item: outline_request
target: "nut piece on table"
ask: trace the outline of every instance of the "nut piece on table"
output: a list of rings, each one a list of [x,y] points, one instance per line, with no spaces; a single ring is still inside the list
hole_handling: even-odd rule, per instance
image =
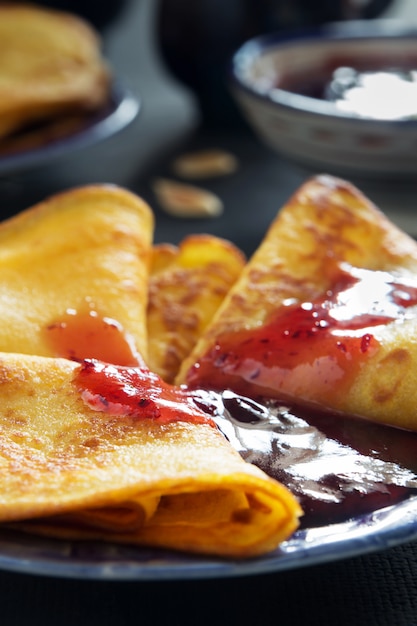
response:
[[[212,192],[202,188],[165,179],[158,178],[153,183],[153,190],[162,209],[166,212],[176,217],[189,218],[196,218],[218,217],[223,211],[223,204],[220,198]]]
[[[238,160],[234,155],[226,151],[219,149],[211,149],[202,151],[187,153],[176,158],[172,164],[172,168],[176,175],[185,178],[206,178],[226,175],[235,172],[238,167]]]

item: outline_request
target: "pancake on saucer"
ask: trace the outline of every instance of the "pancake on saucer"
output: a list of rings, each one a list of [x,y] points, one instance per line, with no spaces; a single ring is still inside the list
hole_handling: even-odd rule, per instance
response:
[[[101,52],[101,41],[95,29],[80,17],[67,12],[41,7],[34,4],[5,3],[0,5],[0,139],[9,137],[38,123],[53,122],[66,116],[84,115],[103,107],[108,100],[112,73]]]

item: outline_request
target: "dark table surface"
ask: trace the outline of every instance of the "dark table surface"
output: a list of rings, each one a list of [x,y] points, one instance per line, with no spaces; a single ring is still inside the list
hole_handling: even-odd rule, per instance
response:
[[[207,128],[199,119],[192,96],[165,73],[152,38],[152,3],[133,3],[106,36],[107,54],[117,74],[141,100],[141,113],[128,128],[101,143],[30,169],[12,171],[0,177],[0,196],[3,216],[11,215],[63,189],[94,182],[103,182],[121,185],[143,196],[153,207],[156,217],[155,240],[177,242],[187,233],[206,232],[230,238],[248,254],[255,249],[279,208],[306,178],[316,173],[285,161],[260,144],[244,123]],[[98,626],[133,624],[169,625],[210,624],[268,625],[317,624],[410,626],[417,623],[417,543],[407,543],[371,553],[281,572],[201,580],[105,581],[77,578],[58,578],[0,570],[0,622],[6,626],[33,624],[69,626]],[[223,198],[225,210],[221,217],[210,220],[181,220],[166,216],[157,205],[151,184],[154,177],[172,175],[170,164],[174,156],[191,149],[213,147],[231,150],[238,158],[241,166],[234,175],[207,181],[204,185]],[[415,214],[416,182],[374,181],[354,181],[399,225],[412,234],[417,234],[417,220]]]

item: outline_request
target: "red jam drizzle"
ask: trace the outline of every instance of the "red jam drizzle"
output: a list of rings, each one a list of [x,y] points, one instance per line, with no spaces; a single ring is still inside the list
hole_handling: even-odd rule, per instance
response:
[[[114,365],[92,359],[88,359],[83,361],[74,379],[74,383],[80,392],[83,400],[89,407],[96,411],[116,416],[130,417],[134,419],[150,419],[162,424],[166,424],[179,421],[210,425],[215,427],[215,423],[204,411],[200,410],[184,389],[167,384],[157,375],[142,367],[129,367]]]
[[[345,264],[340,269],[331,289],[323,297],[312,302],[289,303],[260,327],[219,337],[214,346],[190,371],[187,381],[189,388],[223,389],[228,388],[243,395],[254,397],[287,398],[296,396],[309,400],[325,402],[349,387],[364,361],[378,349],[377,328],[392,322],[398,323],[413,314],[407,310],[417,304],[417,285],[409,283],[404,278],[398,279],[386,272],[353,268]]]
[[[46,328],[47,340],[56,356],[67,358],[73,360],[80,361],[86,358],[95,358],[110,363],[127,366],[142,365],[143,362],[135,349],[133,341],[130,341],[119,322],[111,318],[99,315],[97,311],[87,306],[83,310],[67,309],[61,318],[49,324]]]

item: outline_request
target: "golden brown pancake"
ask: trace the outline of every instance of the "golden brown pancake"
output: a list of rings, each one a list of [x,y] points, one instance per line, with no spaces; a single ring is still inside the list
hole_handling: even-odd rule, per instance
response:
[[[146,357],[147,343],[146,317],[149,265],[153,233],[153,215],[148,205],[135,195],[119,187],[108,185],[91,185],[60,193],[0,224],[0,351],[72,358],[94,357],[120,364],[133,364]]]
[[[417,243],[392,223],[358,190],[347,182],[328,176],[318,176],[306,182],[279,212],[262,242],[223,302],[214,319],[188,359],[184,363],[176,381],[194,387],[231,388],[246,395],[273,397],[291,405],[310,406],[357,416],[410,429],[417,429],[416,391],[417,359]]]
[[[223,556],[244,557],[263,553],[274,548],[296,529],[300,512],[298,503],[288,490],[242,459],[204,414],[192,405],[178,389],[168,386],[161,388],[159,378],[145,369],[118,367],[91,360],[81,365],[65,359],[7,353],[0,356],[0,521],[16,529],[71,539],[96,539],[162,547]]]
[[[109,68],[101,53],[101,41],[93,28],[82,19],[69,13],[37,6],[33,4],[0,4],[0,139],[35,122],[63,115],[95,110],[103,105],[108,99],[111,75]]]
[[[148,364],[151,370],[157,373],[166,381],[173,382],[182,362],[188,355],[212,318],[227,293],[243,269],[245,262],[244,256],[231,242],[209,235],[194,235],[186,237],[178,246],[163,244],[154,246],[149,284],[149,301],[147,315],[148,339]]]
[[[114,186],[92,185],[60,193],[0,224],[0,522],[17,530],[58,538],[103,540],[155,546],[223,556],[246,557],[272,550],[297,528],[301,509],[290,491],[241,459],[207,415],[200,410],[185,391],[167,384],[143,365],[147,354],[147,317],[149,267],[152,253],[153,216],[147,204],[132,193]],[[162,253],[154,256],[154,273],[170,265],[195,266],[195,244],[189,243],[180,254],[181,263]],[[242,257],[225,243],[201,239],[201,254],[219,250],[236,273]]]

